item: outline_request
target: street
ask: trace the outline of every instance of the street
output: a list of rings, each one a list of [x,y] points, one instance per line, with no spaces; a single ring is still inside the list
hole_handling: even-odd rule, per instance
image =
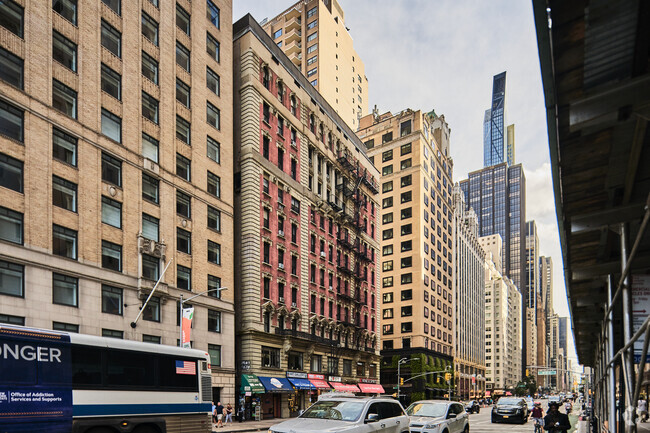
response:
[[[492,406],[488,407],[482,408],[479,414],[470,414],[470,432],[475,433],[499,433],[503,432],[514,433],[527,433],[534,432],[534,422],[531,420],[524,424],[515,424],[491,423],[491,414]],[[547,402],[543,400],[543,408],[546,415]],[[564,412],[563,408],[560,412]]]

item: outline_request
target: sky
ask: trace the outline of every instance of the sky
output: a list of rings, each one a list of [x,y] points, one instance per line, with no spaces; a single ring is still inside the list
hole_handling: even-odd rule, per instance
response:
[[[507,0],[339,0],[357,53],[364,63],[369,89],[369,110],[376,106],[380,113],[396,113],[406,108],[432,110],[444,116],[451,130],[451,155],[454,161],[454,181],[467,178],[469,172],[483,168],[483,115],[491,103],[492,76],[507,70],[506,98],[507,122],[515,125],[515,162],[523,164],[527,183],[526,219],[536,221],[540,243],[540,255],[552,257],[554,268],[554,309],[561,316],[569,316],[566,296],[551,176],[545,111],[532,7],[532,2]],[[297,0],[233,0],[233,22],[250,12],[257,21],[276,16]],[[571,335],[569,354],[577,364]]]

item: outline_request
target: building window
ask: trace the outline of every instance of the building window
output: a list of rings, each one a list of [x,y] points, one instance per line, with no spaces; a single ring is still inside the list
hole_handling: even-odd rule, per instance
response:
[[[75,72],[77,69],[77,45],[56,31],[53,31],[52,53],[53,59],[67,68]]]
[[[207,66],[206,71],[206,82],[207,88],[220,97],[220,76]]]
[[[309,30],[313,29],[317,24],[318,20],[316,19],[309,23],[308,22],[307,29]]]
[[[0,153],[0,186],[22,193],[23,191],[23,162],[6,155]]]
[[[0,100],[0,134],[18,141],[23,142],[23,120],[24,112],[15,107]],[[5,177],[1,174],[0,172],[0,177]],[[2,159],[0,159],[0,163],[2,163]],[[22,169],[22,162],[21,164],[21,171]],[[21,191],[22,193],[22,186]]]
[[[214,25],[218,28],[220,28],[220,9],[210,0],[206,0],[207,6],[207,19]]]
[[[114,270],[120,272],[122,271],[122,246],[106,241],[102,240],[102,267],[108,269]]]
[[[220,265],[221,265],[221,247],[218,243],[208,240],[208,261],[215,264]]]
[[[113,338],[119,339],[123,339],[123,331],[107,329],[103,328],[102,331],[102,337]]]
[[[408,175],[406,176],[405,176],[400,179],[401,184],[401,188],[402,187],[410,186],[412,183],[412,175]]]
[[[385,144],[393,140],[393,135],[392,131],[382,135],[382,144]]]
[[[176,213],[186,218],[191,219],[191,197],[188,195],[180,191],[177,191],[176,196]]]
[[[280,349],[263,346],[261,348],[262,367],[280,368]]]
[[[146,214],[142,214],[142,235],[146,238],[158,242],[159,238],[159,220],[152,216]]]
[[[23,243],[23,214],[0,206],[0,239],[14,243],[21,244]]]
[[[216,367],[221,367],[221,347],[220,345],[208,344],[208,353],[210,356],[210,362],[211,366]]]
[[[0,261],[0,294],[19,297],[24,297],[24,266],[1,260]]]
[[[401,203],[406,203],[412,201],[412,191],[408,191],[401,194]]]
[[[191,278],[191,269],[187,267],[181,265],[177,265],[177,286],[179,289],[183,289],[188,291],[192,291]]]
[[[176,63],[189,73],[190,71],[190,52],[188,49],[178,42],[176,42]]]
[[[186,11],[179,5],[177,3],[176,8],[176,24],[178,28],[182,30],[185,34],[190,35],[190,14]]]
[[[218,130],[220,130],[220,110],[213,105],[207,101],[207,108],[206,119],[207,123]]]
[[[145,92],[142,92],[142,115],[147,119],[156,124],[158,124],[159,108],[159,101],[150,95]]]
[[[207,52],[212,58],[218,62],[220,62],[220,45],[218,41],[213,37],[209,34],[206,34],[206,48]]]
[[[53,321],[52,324],[52,329],[58,331],[76,333],[80,332],[79,331],[79,325],[75,324],[61,322]]]
[[[207,192],[212,195],[216,197],[220,197],[220,177],[208,171],[207,176]]]
[[[0,323],[15,325],[24,326],[25,324],[25,318],[23,317],[4,314],[0,314]]]
[[[187,231],[177,227],[177,251],[179,251],[187,254],[191,254],[191,232]]]
[[[118,15],[122,14],[121,13],[121,0],[103,0],[101,1],[105,4]]]
[[[208,136],[207,139],[207,156],[211,159],[217,163],[220,163],[220,143],[217,141]]]
[[[161,309],[160,298],[156,296],[152,296],[143,311],[143,315],[142,316],[143,320],[151,321],[156,322],[160,322],[160,317]]]
[[[151,256],[147,254],[142,254],[142,278],[155,281],[158,280],[158,276],[160,275],[160,261],[157,257]]]
[[[220,231],[221,221],[221,212],[217,209],[213,207],[208,205],[208,211],[207,222],[208,228],[218,231]]]
[[[382,208],[387,209],[385,208],[389,208],[393,206],[393,198],[391,197],[387,197],[382,200]]]
[[[116,56],[121,58],[121,33],[109,24],[106,21],[102,20],[101,27],[101,42],[103,47],[104,47]]]
[[[77,232],[58,225],[53,225],[53,254],[77,260]]]
[[[177,115],[176,120],[176,138],[189,145],[190,145],[190,123],[181,117]]]
[[[102,285],[102,312],[108,314],[123,315],[123,289],[106,285]]]
[[[76,158],[77,146],[77,139],[53,127],[53,157],[58,160],[76,167],[77,162]],[[0,155],[0,168],[2,163],[1,160],[2,155]]]
[[[142,198],[153,203],[158,204],[159,200],[159,180],[152,177],[144,173],[142,175]]]
[[[76,119],[77,115],[77,92],[57,80],[53,80],[52,85],[52,107],[67,115]]]
[[[102,63],[101,68],[101,87],[104,92],[110,95],[118,100],[121,100],[121,76],[116,72],[112,69]]]
[[[105,196],[102,196],[102,210],[101,219],[103,223],[113,226],[117,228],[121,228],[121,220],[122,204]]]
[[[102,153],[102,180],[117,186],[121,186],[121,168],[122,164],[121,161],[114,158],[106,154]]]
[[[52,185],[52,189],[53,205],[60,207],[73,212],[77,212],[77,185],[57,176],[53,176]]]
[[[389,175],[393,173],[393,166],[391,165],[389,165],[382,168],[382,175],[385,176]]]
[[[143,333],[143,337],[142,341],[146,343],[159,344],[161,344],[161,337],[159,336],[144,334]]]
[[[77,23],[77,0],[53,0],[53,10],[63,17],[69,21],[74,25],[78,24]]]
[[[159,163],[159,141],[145,133],[142,133],[142,155],[147,158],[154,162]]]
[[[147,14],[143,12],[142,15],[142,35],[152,43],[156,46],[158,46],[158,23],[154,20]]]
[[[52,290],[53,296],[53,303],[56,304],[78,307],[78,279],[70,276],[54,273],[53,276]]]
[[[221,294],[222,290],[215,290],[221,288],[221,278],[212,275],[208,275],[208,281],[207,286],[208,290],[212,290],[214,291],[208,293],[209,296],[214,298],[221,299],[222,295]]]
[[[391,181],[383,183],[382,188],[382,193],[384,193],[389,192],[393,190],[393,183],[394,182]]]
[[[313,372],[318,372],[322,371],[322,355],[312,355],[311,360],[310,366],[310,370]]]
[[[154,83],[158,85],[158,62],[146,53],[143,50],[142,55],[142,70],[141,68],[142,75]]]
[[[393,277],[391,276],[387,276],[389,277],[383,277],[382,282],[382,287],[385,288],[389,287],[393,287]]]
[[[0,25],[4,27],[21,38],[23,37],[24,19],[24,8],[11,0],[4,0],[0,5]]]
[[[190,109],[190,87],[179,79],[177,77],[176,84],[176,100],[186,107]]]
[[[208,312],[208,331],[219,333],[221,332],[221,312],[209,309]]]
[[[402,145],[400,148],[400,156],[406,155],[411,153],[412,149],[412,144],[410,143],[409,143]],[[409,132],[407,133],[410,133],[410,120],[409,123]]]
[[[278,38],[282,35],[283,31],[284,30],[280,29],[276,31],[275,31],[273,35],[273,39],[277,39]]]
[[[400,126],[400,137],[402,137],[411,133],[411,120],[407,120],[409,121],[402,122]],[[409,153],[410,151],[410,143],[409,145],[409,152],[406,152]],[[403,156],[405,153],[402,153]],[[401,147],[404,148],[404,146]]]
[[[191,161],[180,154],[176,153],[176,175],[189,182],[191,181]]]
[[[121,121],[122,119],[102,107],[101,114],[101,122],[102,134],[115,141],[121,144]]]

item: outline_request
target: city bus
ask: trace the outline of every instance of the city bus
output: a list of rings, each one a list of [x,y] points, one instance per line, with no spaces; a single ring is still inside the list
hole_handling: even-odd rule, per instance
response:
[[[207,433],[211,431],[211,376],[209,354],[203,351],[155,344],[8,325],[0,325],[0,432],[67,433],[190,433]]]

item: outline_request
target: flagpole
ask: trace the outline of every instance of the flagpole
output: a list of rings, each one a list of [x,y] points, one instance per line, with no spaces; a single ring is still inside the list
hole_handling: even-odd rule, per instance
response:
[[[179,323],[180,328],[179,341],[179,347],[183,347],[183,332],[182,328],[183,312],[183,303],[189,301],[199,296],[216,291],[219,292],[223,290],[227,290],[227,287],[220,287],[218,288],[210,289],[197,294],[185,300],[183,299],[183,295],[184,294],[180,293]]]
[[[137,324],[137,322],[142,314],[144,310],[151,298],[157,288],[165,273],[169,266],[173,260],[173,256],[167,264],[164,269],[156,283],[152,289],[146,301],[142,307],[141,308],[136,318],[130,325],[132,328],[136,328]]]

